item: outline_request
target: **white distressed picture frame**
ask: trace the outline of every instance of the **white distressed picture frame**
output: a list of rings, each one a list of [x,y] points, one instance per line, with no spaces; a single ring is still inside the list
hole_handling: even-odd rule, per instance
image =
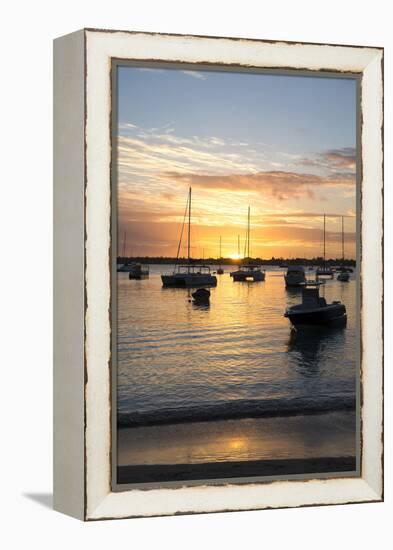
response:
[[[87,29],[56,39],[54,49],[54,152],[55,220],[54,443],[54,509],[84,520],[164,515],[379,501],[383,498],[383,255],[383,50],[379,48],[276,42],[267,41],[94,30]],[[256,483],[186,486],[175,488],[135,489],[117,492],[111,490],[111,337],[110,313],[111,309],[111,63],[113,59],[221,64],[233,67],[361,73],[361,79],[361,296],[361,472],[360,477],[262,482]]]

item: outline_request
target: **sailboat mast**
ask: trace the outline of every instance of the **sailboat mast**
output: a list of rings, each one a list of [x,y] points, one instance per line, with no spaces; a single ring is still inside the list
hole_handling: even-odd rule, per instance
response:
[[[324,265],[326,262],[326,214],[324,214],[324,218],[323,235],[323,240],[324,238],[323,245],[323,251]]]
[[[221,247],[221,235],[220,237],[220,245],[219,249],[220,255],[220,260],[222,258]]]
[[[344,262],[344,216],[342,216],[342,259]]]
[[[125,258],[126,252],[126,231],[124,231],[123,248],[123,258]]]
[[[240,235],[238,235],[238,258],[240,258]]]
[[[247,248],[247,257],[250,258],[250,205],[248,208],[248,231]]]
[[[191,241],[190,243],[191,235],[191,198],[192,190],[190,186],[189,191],[189,208],[188,227],[188,263],[190,263],[191,256],[190,251]]]

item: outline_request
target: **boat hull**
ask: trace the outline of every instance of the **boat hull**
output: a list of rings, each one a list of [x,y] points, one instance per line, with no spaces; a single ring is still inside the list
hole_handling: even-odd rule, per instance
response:
[[[307,311],[303,310],[297,312],[295,308],[289,308],[285,315],[295,327],[302,326],[325,326],[336,327],[345,326],[347,322],[346,307],[342,304],[335,304],[329,306]]]
[[[132,271],[135,267],[134,265],[130,264],[126,264],[117,268],[117,272],[127,272],[127,273]]]
[[[237,282],[252,281],[256,282],[265,280],[265,273],[261,271],[257,272],[244,272],[238,271],[240,272],[235,272],[231,273],[233,280]]]
[[[318,269],[316,272],[317,279],[318,278],[328,278],[333,279],[334,277],[334,273],[332,270],[326,269]]]
[[[136,273],[129,272],[129,279],[137,280],[146,279],[144,278],[149,278],[149,274],[148,272],[138,273],[140,274]]]
[[[194,274],[174,274],[172,275],[162,275],[161,277],[162,283],[164,287],[170,287],[187,288],[207,286],[217,286],[217,279],[214,275]]]
[[[300,287],[304,286],[306,282],[306,278],[304,277],[296,277],[284,276],[285,282],[285,286],[288,287]]]
[[[338,274],[337,279],[338,281],[345,282],[349,282],[350,278],[350,274],[346,272],[342,272]]]

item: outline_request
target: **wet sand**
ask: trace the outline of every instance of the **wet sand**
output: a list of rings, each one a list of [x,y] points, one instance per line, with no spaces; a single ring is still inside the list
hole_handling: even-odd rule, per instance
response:
[[[270,460],[231,462],[221,462],[201,464],[182,464],[135,466],[124,466],[117,468],[118,484],[131,483],[150,483],[170,481],[205,480],[228,478],[237,478],[283,476],[302,474],[317,474],[347,472],[355,473],[356,465],[356,457],[329,457],[325,458]]]
[[[356,417],[354,411],[340,411],[322,414],[287,417],[257,418],[126,428],[118,429],[118,483],[135,483],[178,480],[207,479],[255,476],[264,476],[355,471],[356,467]]]

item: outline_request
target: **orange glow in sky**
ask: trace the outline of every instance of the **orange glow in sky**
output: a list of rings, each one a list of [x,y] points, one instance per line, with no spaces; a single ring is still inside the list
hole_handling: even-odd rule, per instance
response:
[[[251,206],[251,256],[263,258],[317,257],[323,254],[323,214],[327,215],[327,258],[341,258],[341,216],[345,216],[345,257],[356,257],[356,87],[351,79],[319,78],[172,70],[123,67],[119,74],[118,177],[118,254],[122,255],[125,233],[128,256],[176,256],[189,186],[193,193],[191,253],[193,257],[218,258],[220,236],[222,241],[222,257],[243,258],[248,206]],[[180,255],[187,255],[184,245]],[[238,236],[241,241],[238,255]]]

